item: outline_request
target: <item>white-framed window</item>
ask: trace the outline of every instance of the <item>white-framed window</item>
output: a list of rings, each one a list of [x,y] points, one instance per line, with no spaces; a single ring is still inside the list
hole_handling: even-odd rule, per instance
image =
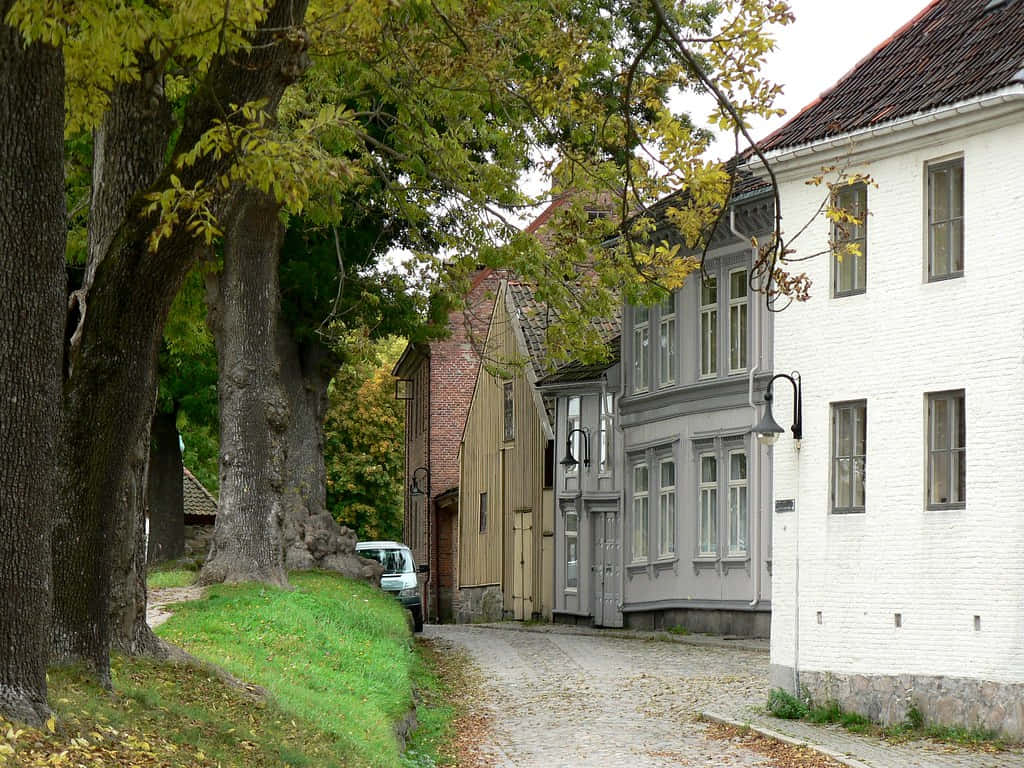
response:
[[[568,509],[565,515],[565,546],[566,574],[565,585],[566,589],[575,591],[578,587],[578,562],[579,558],[578,545],[578,514],[575,509]]]
[[[577,463],[565,468],[565,475],[570,476],[575,476],[583,459],[580,438],[583,432],[577,431],[581,425],[581,396],[570,396],[567,401],[566,435],[571,436],[568,441]]]
[[[729,271],[729,374],[745,371],[747,367],[748,351],[748,274],[745,268]]]
[[[614,394],[605,392],[600,397],[599,452],[599,473],[605,475],[612,472],[612,445],[614,421]]]
[[[866,271],[867,249],[866,233],[867,215],[867,186],[863,182],[843,186],[835,195],[835,207],[847,213],[854,221],[833,221],[832,228],[833,254],[832,258],[833,278],[833,296],[838,297],[864,293],[866,289]]]
[[[866,430],[866,400],[832,404],[832,470],[831,486],[832,512],[837,514],[860,513],[865,512]]]
[[[717,277],[709,274],[702,282],[700,288],[700,376],[704,378],[716,376],[718,372],[718,300]]]
[[[749,507],[749,496],[747,454],[745,450],[733,450],[728,453],[729,468],[728,487],[728,554],[731,556],[748,554]]]
[[[699,454],[698,519],[698,556],[713,556],[718,554],[718,457],[713,451]]]
[[[674,555],[676,551],[676,464],[672,458],[659,460],[659,514],[658,525],[659,557],[668,557]]]
[[[671,294],[659,305],[660,311],[659,334],[659,386],[664,387],[674,384],[676,380],[677,355],[675,294]]]
[[[648,557],[649,509],[649,473],[648,466],[646,462],[633,465],[632,480],[632,561],[645,561]]]
[[[966,501],[966,422],[964,389],[927,394],[927,504],[929,509],[964,508]]]
[[[928,281],[939,280],[964,276],[964,187],[963,158],[929,165],[927,169],[928,249]]]
[[[646,392],[648,388],[648,357],[649,335],[649,311],[647,307],[635,306],[633,310],[633,340],[632,347],[633,369],[633,392]]]
[[[513,381],[505,381],[503,384],[503,419],[504,423],[503,436],[504,441],[513,441],[515,437],[514,387]]]

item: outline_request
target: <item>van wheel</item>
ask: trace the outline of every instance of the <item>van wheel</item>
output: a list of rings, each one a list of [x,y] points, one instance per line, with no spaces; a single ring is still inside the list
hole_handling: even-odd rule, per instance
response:
[[[423,624],[422,607],[417,607],[412,609],[411,610],[414,621],[414,632],[418,633],[423,631]]]

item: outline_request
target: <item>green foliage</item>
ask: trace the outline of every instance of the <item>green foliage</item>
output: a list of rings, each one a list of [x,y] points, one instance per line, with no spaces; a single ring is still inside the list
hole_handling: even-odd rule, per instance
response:
[[[217,360],[212,336],[206,321],[205,290],[203,272],[208,266],[202,263],[190,272],[169,313],[159,357],[160,381],[157,407],[163,412],[177,412],[177,426],[184,445],[183,463],[209,491],[215,494],[218,489],[219,418],[217,382],[218,377]]]
[[[289,574],[294,590],[280,590],[257,584],[211,587],[205,599],[176,605],[172,618],[158,629],[158,634],[200,658],[211,660],[240,678],[267,688],[279,710],[319,734],[330,746],[329,759],[311,759],[311,765],[355,765],[391,768],[400,762],[393,726],[412,707],[412,667],[417,664],[404,611],[398,602],[373,587],[332,574],[309,572]]]
[[[394,380],[389,373],[405,345],[404,339],[391,338],[364,348],[362,355],[354,344],[349,347],[352,358],[336,374],[329,390],[329,407],[324,429],[328,508],[337,521],[354,529],[361,539],[401,539],[404,513],[404,496],[402,482],[404,474],[404,402],[394,398]]]
[[[792,720],[805,718],[809,711],[807,704],[799,698],[782,689],[776,688],[769,691],[768,709],[775,717]]]

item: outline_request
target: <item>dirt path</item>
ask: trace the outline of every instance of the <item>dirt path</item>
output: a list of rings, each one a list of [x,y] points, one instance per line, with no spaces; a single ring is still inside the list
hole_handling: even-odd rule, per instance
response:
[[[147,615],[147,621],[150,627],[154,628],[165,622],[174,613],[169,608],[172,604],[198,599],[203,595],[203,588],[194,586],[180,587],[150,588],[148,592]]]

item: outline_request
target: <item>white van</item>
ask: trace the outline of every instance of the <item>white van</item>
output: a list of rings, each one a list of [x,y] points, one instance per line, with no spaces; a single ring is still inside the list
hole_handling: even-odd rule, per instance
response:
[[[394,595],[413,615],[415,632],[421,632],[423,627],[423,613],[421,592],[417,573],[427,573],[428,565],[422,565],[417,569],[411,550],[404,544],[392,541],[368,541],[356,543],[356,552],[361,556],[376,560],[386,569],[381,578],[381,589]]]

